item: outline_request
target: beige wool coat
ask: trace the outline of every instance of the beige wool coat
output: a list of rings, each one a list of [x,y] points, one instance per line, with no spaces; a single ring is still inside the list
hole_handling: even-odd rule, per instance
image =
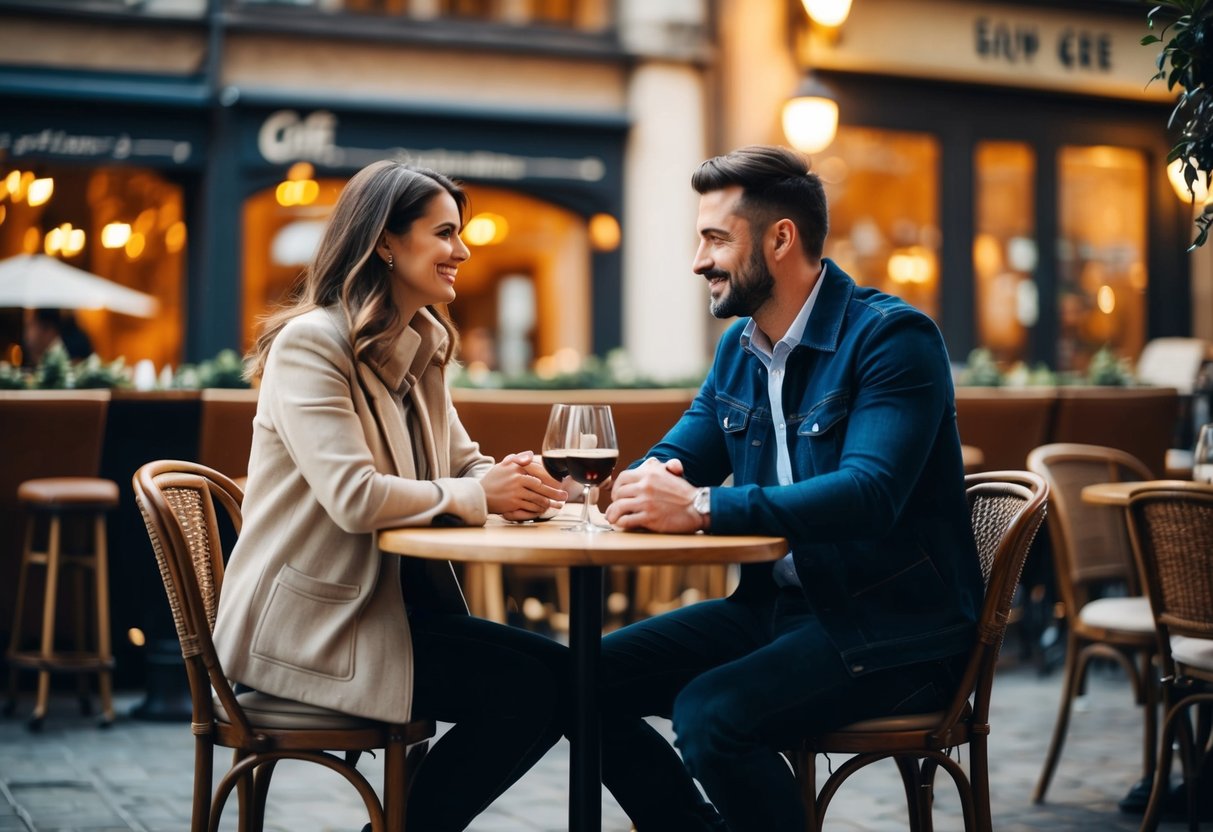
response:
[[[410,719],[413,670],[405,594],[411,603],[467,611],[449,562],[409,560],[377,550],[375,531],[389,526],[429,526],[438,515],[450,515],[471,526],[485,523],[487,501],[479,480],[493,463],[466,434],[452,406],[440,363],[448,339],[437,319],[423,309],[400,336],[382,366],[354,361],[343,313],[332,307],[310,311],[290,321],[275,339],[268,356],[255,417],[242,531],[226,570],[213,636],[228,677],[265,693],[375,719],[399,723]]]

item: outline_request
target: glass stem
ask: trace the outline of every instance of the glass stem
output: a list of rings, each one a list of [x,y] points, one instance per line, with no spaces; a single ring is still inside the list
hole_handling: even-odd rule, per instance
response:
[[[583,512],[582,523],[583,527],[588,527],[590,524],[589,513],[589,503],[594,489],[587,485],[583,489]]]

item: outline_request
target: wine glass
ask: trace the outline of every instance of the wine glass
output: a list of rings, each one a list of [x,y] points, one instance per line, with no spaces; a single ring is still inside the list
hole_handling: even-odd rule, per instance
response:
[[[1200,430],[1198,439],[1194,450],[1192,475],[1193,481],[1208,483],[1213,483],[1213,422],[1202,426]]]
[[[618,446],[610,407],[606,405],[567,405],[567,412],[564,416],[562,448],[552,448],[556,465],[564,464],[567,474],[584,487],[583,508],[580,524],[570,527],[569,531],[590,532],[610,531],[609,527],[595,525],[590,521],[589,508],[592,499],[592,489],[610,477],[618,461]],[[548,454],[545,437],[545,466]]]

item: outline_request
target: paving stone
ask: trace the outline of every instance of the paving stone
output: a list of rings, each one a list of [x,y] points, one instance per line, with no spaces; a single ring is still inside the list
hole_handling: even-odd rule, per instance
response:
[[[99,730],[92,718],[82,718],[69,698],[55,703],[41,734],[29,734],[22,719],[0,720],[0,832],[27,829],[22,816],[33,818],[36,832],[53,829],[140,832],[181,832],[189,827],[193,772],[193,740],[187,724],[146,723],[121,716],[109,730]],[[1141,714],[1121,673],[1102,670],[1094,673],[1081,709],[1074,712],[1067,742],[1045,805],[1032,805],[1031,796],[1045,753],[1060,697],[1061,673],[1041,677],[1033,668],[1009,663],[1001,669],[994,690],[989,747],[994,823],[999,832],[1136,832],[1140,819],[1121,815],[1115,804],[1141,772]],[[286,761],[276,769],[266,820],[266,832],[359,832],[366,814],[356,793],[343,779],[316,766]],[[474,821],[469,832],[564,832],[567,825],[568,744],[562,740],[518,784]],[[839,791],[827,814],[826,829],[901,832],[908,828],[902,785],[894,765],[876,765],[855,775]],[[964,827],[951,778],[941,772],[936,781],[936,829],[951,830]],[[603,792],[603,832],[629,832],[631,824],[608,792]],[[359,767],[373,786],[382,783],[382,759],[364,758]],[[142,696],[132,693],[119,696],[119,712],[124,715]],[[236,829],[235,798],[231,799],[221,829]],[[229,751],[216,752],[216,783],[230,757]],[[670,737],[668,721],[653,720],[654,727]],[[825,760],[819,760],[819,783],[829,774]],[[1186,829],[1186,824],[1162,824],[1164,832]],[[971,761],[966,748],[960,758],[966,771]]]

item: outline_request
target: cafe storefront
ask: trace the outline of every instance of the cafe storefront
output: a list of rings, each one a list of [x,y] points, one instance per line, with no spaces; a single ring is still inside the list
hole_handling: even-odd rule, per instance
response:
[[[160,299],[158,316],[145,320],[103,311],[81,311],[76,316],[102,357],[150,358],[157,367],[206,358],[227,347],[250,345],[258,317],[281,299],[314,250],[324,220],[348,177],[372,160],[394,158],[439,169],[465,183],[472,199],[468,236],[474,256],[461,271],[460,301],[452,313],[485,360],[521,371],[537,358],[571,350],[582,356],[620,345],[622,166],[626,120],[615,115],[543,115],[509,112],[443,112],[382,102],[292,101],[269,95],[243,95],[229,87],[220,106],[141,107],[130,101],[0,99],[6,118],[0,133],[0,186],[5,189],[0,227],[0,257],[42,252]],[[20,314],[11,312],[3,321],[4,359],[20,360]]]
[[[829,97],[837,107],[837,131],[809,153],[826,186],[832,214],[826,253],[860,280],[904,297],[936,318],[958,362],[974,347],[986,347],[1002,362],[1046,363],[1053,369],[1082,371],[1101,346],[1134,360],[1149,338],[1193,333],[1196,301],[1185,251],[1194,235],[1191,207],[1178,197],[1165,172],[1170,140],[1165,128],[1173,100],[1161,81],[1148,85],[1157,51],[1139,44],[1146,32],[1145,9],[1135,4],[855,0],[842,26],[825,27],[802,13],[770,21],[765,35],[745,30],[725,35],[725,53],[748,56],[744,69],[726,69],[724,96],[737,116],[728,123],[729,144],[789,139],[777,119],[794,97]],[[760,55],[751,46],[764,37],[787,48]],[[752,83],[764,75],[775,81],[764,91]]]

